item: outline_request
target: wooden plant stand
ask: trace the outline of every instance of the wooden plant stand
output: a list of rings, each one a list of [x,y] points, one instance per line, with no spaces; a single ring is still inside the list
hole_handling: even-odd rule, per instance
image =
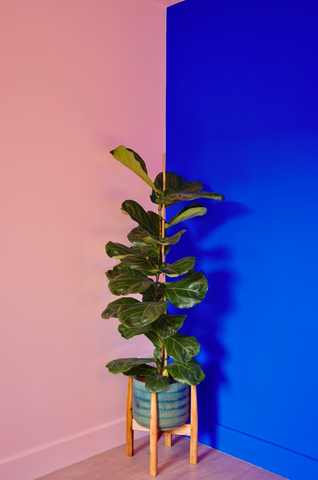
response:
[[[190,464],[197,465],[198,424],[197,395],[196,386],[191,386],[191,402],[190,423],[186,423],[181,427],[167,431],[158,431],[157,404],[157,393],[151,393],[150,430],[141,426],[133,419],[132,410],[132,377],[128,377],[127,401],[126,416],[126,455],[131,457],[134,453],[134,430],[146,431],[150,431],[150,476],[156,476],[158,471],[158,448],[157,443],[164,432],[165,436],[165,447],[171,447],[172,443],[172,434],[190,436]]]

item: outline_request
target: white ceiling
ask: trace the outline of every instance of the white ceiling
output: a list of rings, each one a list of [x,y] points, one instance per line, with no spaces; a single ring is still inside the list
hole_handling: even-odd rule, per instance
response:
[[[161,4],[167,7],[181,2],[185,0],[151,0],[157,3]]]

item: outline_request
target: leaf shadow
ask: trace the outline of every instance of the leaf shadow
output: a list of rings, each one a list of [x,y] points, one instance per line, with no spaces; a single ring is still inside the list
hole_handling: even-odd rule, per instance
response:
[[[210,446],[216,448],[217,442],[216,426],[219,422],[219,397],[221,386],[228,383],[225,371],[224,364],[230,354],[226,349],[224,341],[224,334],[229,322],[237,308],[235,301],[235,290],[240,278],[234,269],[235,251],[226,244],[215,244],[214,233],[235,219],[242,217],[251,213],[246,206],[238,202],[215,202],[206,205],[209,210],[204,217],[196,218],[187,222],[187,228],[189,235],[185,234],[173,253],[169,254],[168,262],[191,255],[195,256],[208,281],[209,289],[203,302],[188,310],[181,310],[169,305],[169,313],[180,313],[188,315],[180,332],[186,335],[194,335],[202,346],[196,360],[203,366],[206,378],[198,387],[199,416],[206,421],[201,423],[210,427],[208,432],[200,432],[199,437],[208,436],[210,440]]]

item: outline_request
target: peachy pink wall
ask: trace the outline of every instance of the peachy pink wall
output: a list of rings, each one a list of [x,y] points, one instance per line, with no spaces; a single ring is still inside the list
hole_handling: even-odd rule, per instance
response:
[[[108,291],[105,271],[115,264],[104,252],[104,244],[109,240],[124,242],[132,222],[120,212],[121,202],[129,197],[143,203],[150,190],[141,180],[114,160],[108,151],[120,144],[136,149],[147,162],[150,177],[154,178],[161,168],[161,155],[165,145],[165,7],[149,0],[12,0],[0,2],[0,130],[1,254],[0,282],[1,294],[0,313],[1,323],[0,346],[1,389],[0,402],[0,480],[30,480],[124,442],[126,378],[108,374],[104,364],[115,357],[148,355],[151,351],[149,342],[138,337],[127,343],[117,334],[117,320],[101,320],[100,313],[113,298]]]

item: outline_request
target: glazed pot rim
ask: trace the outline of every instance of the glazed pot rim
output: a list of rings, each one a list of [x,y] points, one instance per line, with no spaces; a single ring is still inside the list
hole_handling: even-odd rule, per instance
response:
[[[141,383],[145,383],[146,379],[146,377],[143,378],[145,379],[138,378],[142,376],[133,376],[132,378],[140,382]],[[177,380],[171,379],[173,380],[169,379],[169,385],[174,384],[187,385],[176,381]]]
[[[157,394],[166,393],[167,393],[167,390],[170,390],[189,389],[190,386],[188,384],[184,384],[176,381],[172,381],[174,382],[170,382],[167,386],[166,389],[161,392],[157,392]],[[136,376],[134,376],[132,377],[134,382],[138,382],[138,384],[144,388],[150,394],[152,393],[148,391],[145,386],[145,381],[141,380]]]

